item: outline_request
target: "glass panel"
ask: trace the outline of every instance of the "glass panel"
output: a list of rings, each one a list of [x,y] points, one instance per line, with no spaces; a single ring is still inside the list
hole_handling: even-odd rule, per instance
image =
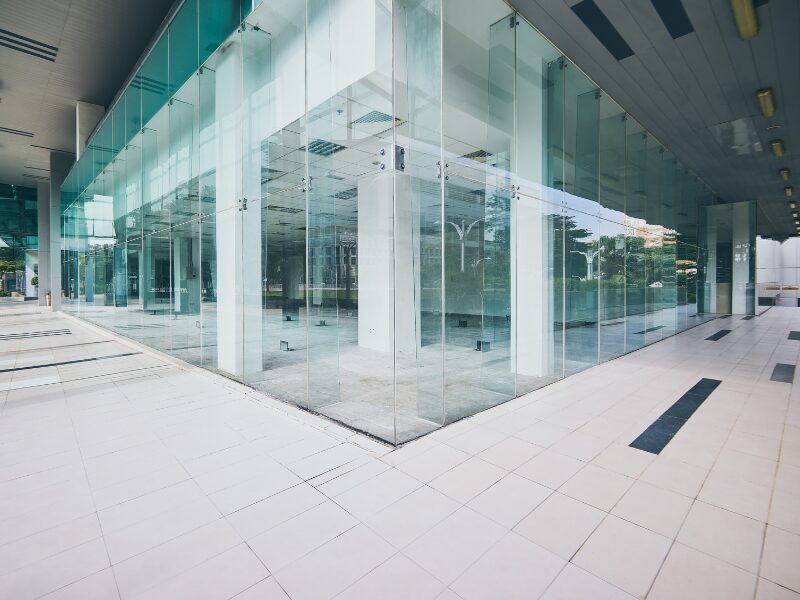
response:
[[[442,108],[441,87],[429,83],[441,80],[441,6],[438,0],[399,0],[394,6],[395,96],[396,144],[405,151],[404,165],[395,174],[395,305],[396,341],[395,351],[397,444],[444,424],[443,387],[442,284],[442,245],[441,112]]]
[[[626,122],[625,167],[625,252],[626,351],[630,352],[642,347],[645,343],[646,315],[645,238],[639,234],[646,218],[647,143],[648,139],[642,128],[633,120],[629,118]]]
[[[249,374],[249,383],[273,396],[305,407],[307,395],[307,322],[305,290],[306,246],[305,141],[304,128],[305,77],[303,68],[305,15],[294,2],[272,2],[261,7],[248,18],[248,26],[243,36],[245,80],[244,143],[245,195],[248,199],[248,213],[259,214],[258,232],[254,222],[245,235],[259,236],[260,257],[257,264],[250,265],[260,276],[260,314],[249,321],[245,330],[256,330],[252,323],[260,319],[262,335],[260,351],[263,357],[263,369]]]
[[[199,221],[197,139],[196,120],[198,108],[198,76],[193,75],[168,103],[169,121],[169,163],[168,188],[172,200],[169,208],[171,228],[171,263],[173,288],[171,301],[172,319],[170,326],[172,353],[186,361],[196,364],[201,364],[200,289],[201,285],[200,268],[200,225]]]
[[[317,0],[308,2],[307,27],[308,142],[305,150],[310,186],[308,193],[308,271],[309,408],[358,427],[380,437],[394,442],[394,376],[393,263],[394,201],[391,54],[391,12],[384,2],[369,0],[352,3]],[[348,34],[354,29],[362,33],[357,39]]]
[[[626,255],[625,232],[625,201],[626,115],[604,95],[600,97],[599,147],[599,172],[600,230],[598,263],[599,303],[599,361],[605,361],[625,353],[625,259]]]
[[[444,3],[443,74],[443,139],[446,179],[444,187],[445,375],[445,418],[449,423],[509,399],[514,396],[514,375],[511,363],[511,223],[510,218],[512,150],[514,146],[514,75],[515,19],[504,2],[457,2],[449,0]]]
[[[178,90],[195,72],[199,64],[198,31],[198,0],[185,0],[169,26],[169,95],[175,94]]]
[[[571,196],[569,205],[586,209],[585,213],[569,208],[565,209],[564,227],[565,329],[565,374],[571,374],[598,363],[598,245],[600,234],[599,218],[587,210],[596,209],[596,203]]]
[[[133,84],[141,89],[142,115],[141,114],[142,123],[147,124],[154,115],[162,108],[169,98],[169,91],[168,87],[169,79],[168,71],[169,49],[169,32],[165,32],[153,48],[150,53]]]
[[[562,70],[550,68],[558,59],[558,52],[537,33],[528,23],[517,18],[516,26],[515,133],[516,146],[514,160],[517,192],[511,199],[512,239],[512,347],[515,353],[516,391],[518,395],[550,383],[563,375],[563,249],[556,244],[562,242],[560,192],[547,187],[548,157],[557,145],[550,145],[549,117],[555,121],[560,111],[549,103],[563,104],[563,97],[550,97],[550,90],[557,85],[550,77],[561,75]]]
[[[170,210],[172,194],[168,186],[169,166],[169,112],[166,106],[150,121],[141,134],[142,154],[142,197],[143,227],[141,269],[142,275],[143,319],[139,341],[168,352],[171,348],[170,323],[173,282],[172,278],[171,257]]]
[[[199,203],[198,209],[201,215],[200,238],[200,330],[202,351],[201,365],[207,368],[217,368],[217,317],[216,306],[217,302],[218,270],[216,254],[217,229],[216,224],[216,162],[217,158],[216,121],[216,72],[207,64],[199,70],[198,79],[199,96],[198,123],[198,165],[199,181],[198,185]]]

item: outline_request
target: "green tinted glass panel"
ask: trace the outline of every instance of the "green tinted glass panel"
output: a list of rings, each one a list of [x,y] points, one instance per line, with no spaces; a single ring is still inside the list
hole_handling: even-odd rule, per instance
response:
[[[189,78],[198,66],[198,0],[186,0],[169,27],[169,83],[170,95],[174,94]]]
[[[141,89],[142,107],[142,122],[146,124],[166,102],[168,98],[168,58],[169,36],[165,33],[154,47],[142,68],[137,78],[133,81],[132,86],[137,86]]]
[[[234,30],[240,22],[240,8],[238,0],[199,0],[199,61],[201,65],[211,55]]]

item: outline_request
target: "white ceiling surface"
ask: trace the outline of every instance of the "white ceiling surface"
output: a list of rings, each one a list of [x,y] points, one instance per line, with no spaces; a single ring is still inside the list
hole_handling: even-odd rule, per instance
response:
[[[627,111],[728,202],[757,199],[759,207],[759,232],[782,237],[795,233],[778,169],[786,166],[792,170],[791,184],[800,195],[800,2],[796,0],[770,0],[758,7],[759,34],[749,42],[739,39],[729,0],[681,0],[695,31],[673,40],[649,0],[594,0],[635,53],[617,62],[570,8],[580,0],[511,0],[525,17],[539,29]],[[729,156],[720,147],[710,127],[750,116],[765,151],[743,156]],[[761,115],[755,92],[769,86],[775,93],[776,115],[769,120]],[[768,141],[777,138],[783,139],[787,152],[781,160],[773,156]]]
[[[0,45],[0,126],[32,133],[33,138],[0,131],[0,182],[32,186],[48,177],[50,149],[73,153],[75,149],[75,101],[83,101],[107,106],[129,73],[169,9],[173,0],[34,0],[0,0],[0,29],[58,48],[54,63]]]

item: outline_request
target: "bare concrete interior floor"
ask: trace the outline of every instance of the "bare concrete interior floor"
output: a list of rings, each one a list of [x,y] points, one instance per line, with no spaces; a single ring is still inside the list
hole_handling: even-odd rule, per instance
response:
[[[791,330],[800,330],[800,309],[777,307],[750,321],[736,316],[716,320],[474,416],[392,451],[368,438],[211,373],[168,358],[67,317],[17,302],[0,307],[0,598],[322,599],[641,598],[800,599],[800,402],[795,384],[771,380],[776,363],[797,365],[800,341],[788,339]],[[722,381],[657,456],[628,446],[702,377]],[[722,329],[732,332],[716,342],[704,339]]]

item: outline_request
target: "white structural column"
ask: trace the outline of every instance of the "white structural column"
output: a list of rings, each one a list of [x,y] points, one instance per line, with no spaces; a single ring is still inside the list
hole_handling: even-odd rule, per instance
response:
[[[717,312],[717,295],[718,291],[717,278],[717,227],[716,222],[713,217],[714,215],[713,210],[707,209],[706,244],[707,251],[706,262],[706,277],[705,286],[706,292],[707,312],[713,314]]]
[[[61,262],[62,258],[61,251],[62,240],[61,235],[61,196],[60,187],[74,162],[74,158],[70,154],[53,152],[50,155],[50,191],[49,214],[49,242],[50,246],[49,259],[49,266],[50,288],[52,300],[52,311],[61,310],[62,285]]]
[[[45,307],[47,303],[46,295],[51,291],[50,268],[50,182],[39,182],[37,186],[38,243],[38,255],[39,267],[38,276],[39,280],[38,291],[38,304]]]
[[[512,366],[518,374],[536,377],[546,376],[551,373],[553,352],[552,315],[553,292],[548,262],[552,259],[549,221],[550,205],[544,203],[542,140],[543,124],[543,101],[546,91],[543,87],[546,65],[538,59],[536,64],[528,65],[516,78],[516,135],[520,143],[516,144],[514,156],[514,169],[518,176],[519,194],[511,200],[511,314]],[[531,37],[519,36],[520,50],[533,41]],[[520,56],[540,56],[533,47],[529,52],[520,52]]]
[[[217,290],[217,346],[219,368],[232,374],[243,376],[261,371],[263,362],[261,342],[261,241],[259,203],[257,198],[248,198],[248,208],[244,207],[242,200],[245,196],[243,186],[243,134],[242,103],[243,77],[240,42],[230,45],[218,61],[215,81],[216,131],[216,200],[217,204],[216,231],[218,273]]]
[[[383,172],[372,177],[360,179],[358,185],[358,300],[359,304],[358,323],[358,346],[384,352],[392,352],[394,348],[413,357],[416,353],[419,336],[419,282],[414,272],[414,229],[411,193],[408,176],[402,173]]]
[[[751,279],[751,266],[750,262],[752,240],[751,235],[752,226],[750,222],[751,206],[749,202],[734,203],[732,207],[733,215],[733,229],[732,233],[733,253],[731,303],[731,313],[736,314],[748,314],[748,295],[752,293],[753,283]]]
[[[103,106],[80,101],[76,102],[76,159],[79,159],[86,147],[89,136],[95,128],[105,113],[105,109]]]

